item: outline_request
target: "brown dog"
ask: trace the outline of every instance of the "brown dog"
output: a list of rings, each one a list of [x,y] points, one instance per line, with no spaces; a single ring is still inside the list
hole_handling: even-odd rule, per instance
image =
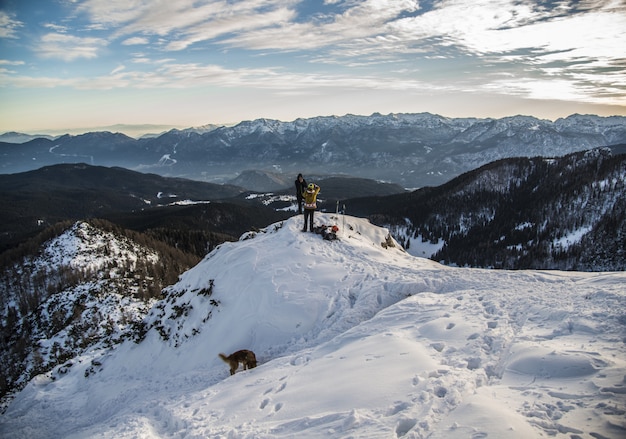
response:
[[[256,367],[257,363],[256,358],[254,352],[247,350],[240,350],[235,352],[228,356],[222,353],[219,354],[219,356],[222,360],[230,365],[230,375],[234,375],[240,363],[243,365],[243,370],[251,369]]]

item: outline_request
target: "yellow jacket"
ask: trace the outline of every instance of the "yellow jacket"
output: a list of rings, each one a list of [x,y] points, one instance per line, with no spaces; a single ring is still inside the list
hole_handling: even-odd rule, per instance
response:
[[[320,191],[320,187],[316,185],[314,185],[314,189],[312,190],[308,189],[306,190],[302,193],[304,200],[304,208],[307,209],[316,209],[316,200],[317,196]]]

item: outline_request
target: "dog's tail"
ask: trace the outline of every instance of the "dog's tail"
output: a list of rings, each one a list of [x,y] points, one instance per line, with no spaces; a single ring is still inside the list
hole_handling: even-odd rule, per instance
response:
[[[223,353],[219,353],[218,355],[224,362],[229,363],[228,357],[224,354]]]

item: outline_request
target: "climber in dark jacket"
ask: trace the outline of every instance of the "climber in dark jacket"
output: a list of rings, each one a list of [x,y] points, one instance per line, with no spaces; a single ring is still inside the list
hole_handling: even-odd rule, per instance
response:
[[[303,194],[307,188],[307,184],[301,173],[299,173],[295,182],[296,195],[298,206],[298,214],[302,214],[302,210],[304,199]]]

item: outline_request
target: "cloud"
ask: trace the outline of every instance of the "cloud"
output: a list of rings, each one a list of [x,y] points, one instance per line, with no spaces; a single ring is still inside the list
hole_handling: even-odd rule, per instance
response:
[[[120,65],[107,74],[93,78],[85,77],[64,78],[16,76],[0,75],[0,86],[7,85],[18,87],[45,88],[65,86],[86,90],[119,89],[128,88],[144,89],[157,88],[188,88],[214,86],[238,89],[266,89],[281,93],[310,93],[315,89],[323,88],[391,90],[434,90],[435,86],[413,79],[398,81],[389,81],[387,77],[319,74],[315,73],[302,74],[284,71],[280,68],[250,68],[228,69],[218,65],[193,63],[178,63],[171,60],[162,60],[152,63],[155,68],[143,70],[132,70]],[[141,65],[147,64],[150,60],[144,60]]]
[[[134,54],[132,60],[133,63],[138,64],[152,64],[152,60],[148,57],[142,54]]]
[[[113,37],[138,34],[163,37],[162,45],[166,50],[180,51],[199,43],[213,44],[252,51],[275,51],[304,53],[323,49],[330,52],[333,59],[352,63],[353,58],[362,57],[366,63],[380,59],[382,63],[394,57],[401,61],[408,55],[434,52],[453,46],[469,55],[478,56],[504,53],[531,47],[547,52],[573,50],[597,54],[597,49],[614,54],[626,36],[626,5],[616,0],[590,0],[583,3],[538,3],[527,0],[477,0],[473,1],[441,0],[429,9],[423,8],[417,0],[375,0],[353,1],[326,0],[318,13],[305,16],[307,2],[295,0],[259,0],[231,1],[223,0],[160,2],[145,0],[88,0],[78,7],[95,22],[111,26]],[[134,36],[125,40],[122,44],[147,43],[146,39]]]
[[[77,12],[87,14],[93,23],[99,23],[103,26],[109,26],[118,27],[126,23],[131,22],[141,16],[149,6],[150,0],[88,0],[78,5]],[[154,6],[158,8],[159,4],[155,2]]]
[[[288,21],[238,34],[224,39],[223,44],[233,47],[243,48],[251,50],[282,50],[299,51],[304,49],[312,50],[334,46],[335,53],[340,53],[342,47],[347,48],[343,52],[345,56],[352,57],[350,47],[360,46],[369,46],[368,39],[381,37],[394,38],[388,31],[390,24],[405,14],[411,14],[419,10],[419,5],[417,1],[407,0],[369,0],[360,2],[348,3],[349,7],[339,14],[327,15],[322,18],[305,21]]]
[[[44,58],[50,58],[61,59],[67,61],[71,61],[80,58],[92,59],[97,57],[98,51],[100,48],[107,45],[107,41],[99,38],[85,37],[83,38],[70,35],[55,33],[49,33],[41,37],[40,43],[36,50],[39,55]]]
[[[18,66],[26,64],[22,61],[20,61],[6,60],[0,59],[0,65],[5,65]]]
[[[136,0],[87,0],[77,4],[76,15],[90,20],[81,24],[81,36],[56,31],[43,36],[37,52],[43,57],[70,60],[95,58],[109,42],[118,39],[122,46],[141,46],[141,53],[129,53],[121,47],[117,54],[125,57],[101,70],[107,73],[95,78],[76,78],[76,87],[192,87],[206,85],[269,88],[283,92],[338,86],[357,89],[421,90],[431,88],[465,91],[479,90],[540,99],[542,95],[552,100],[559,90],[565,97],[588,102],[623,103],[626,64],[622,46],[626,38],[626,4],[617,0],[586,0],[582,2],[538,2],[530,0],[440,0],[432,3],[413,0],[326,0],[314,3],[301,0],[188,0],[166,1]],[[228,67],[217,65],[227,51],[231,63]],[[203,53],[205,62],[192,62],[196,53]],[[257,68],[235,68],[240,61]],[[89,32],[97,32],[98,38],[85,37]],[[128,69],[116,69],[114,65],[129,65]],[[162,59],[163,51],[167,51],[168,59]],[[542,81],[552,85],[542,88]]]
[[[13,18],[13,16],[4,11],[0,11],[0,38],[17,38],[17,30],[22,27],[23,27],[23,23]]]
[[[113,76],[125,70],[125,66],[121,65],[117,67],[109,74]]]
[[[54,23],[47,23],[43,25],[43,27],[57,33],[66,33],[68,30],[67,26],[58,25]]]
[[[297,9],[306,3],[299,0],[196,1],[190,0],[181,0],[174,2],[156,2],[137,0],[124,1],[114,0],[89,0],[81,5],[79,9],[90,17],[93,22],[103,23],[112,27],[114,36],[132,35],[138,33],[167,37],[167,50],[182,50],[196,43],[211,41],[234,47],[250,50],[278,49],[283,50],[298,50],[324,47],[331,44],[359,37],[368,37],[379,33],[379,27],[401,14],[412,13],[420,8],[416,0],[370,0],[358,2],[326,1],[324,5],[343,5],[343,14],[329,15],[319,14],[312,18],[298,14]]]
[[[93,23],[102,23],[114,28],[114,36],[120,36],[134,34],[140,32],[147,35],[169,36],[171,41],[176,41],[181,35],[183,40],[187,34],[198,34],[198,26],[219,27],[221,22],[230,20],[239,21],[238,29],[245,29],[250,26],[255,27],[255,21],[245,21],[257,15],[266,16],[266,24],[272,24],[273,20],[267,13],[282,9],[289,9],[290,5],[300,3],[296,0],[248,0],[244,1],[210,0],[201,1],[189,0],[178,0],[174,2],[156,2],[148,0],[88,0],[80,5],[78,10],[88,15]],[[213,32],[214,36],[221,32]],[[231,31],[226,27],[226,32]]]
[[[27,89],[52,88],[65,86],[70,87],[75,87],[79,80],[75,79],[63,79],[55,77],[43,76],[45,77],[18,76],[5,74],[8,73],[0,68],[0,87],[4,87],[9,86]]]
[[[145,45],[149,44],[149,39],[144,37],[132,37],[125,40],[120,44],[125,45]]]
[[[287,22],[295,17],[295,12],[286,8],[280,8],[264,12],[258,12],[254,10],[250,10],[241,15],[224,14],[213,18],[209,23],[204,22],[193,26],[187,29],[180,37],[173,40],[166,46],[166,49],[175,51],[185,49],[195,43],[214,40],[225,35],[247,33],[257,29],[263,29],[276,23]]]

